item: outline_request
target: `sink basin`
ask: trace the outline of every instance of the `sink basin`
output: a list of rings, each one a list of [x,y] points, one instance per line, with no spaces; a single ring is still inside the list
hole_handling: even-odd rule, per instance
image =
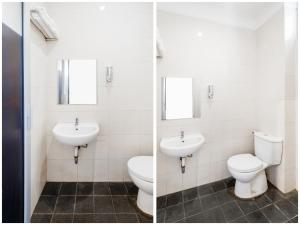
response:
[[[99,132],[99,126],[97,123],[91,122],[87,122],[85,123],[80,123],[75,127],[75,123],[59,123],[54,127],[52,131],[56,139],[60,142],[67,145],[75,146],[79,146],[87,144],[94,140],[97,136]]]
[[[200,149],[200,148],[203,144],[205,140],[205,138],[200,134],[194,134],[192,135],[185,135],[184,138],[179,137],[162,138],[160,144],[160,149],[164,154],[175,157],[185,157],[194,153]]]

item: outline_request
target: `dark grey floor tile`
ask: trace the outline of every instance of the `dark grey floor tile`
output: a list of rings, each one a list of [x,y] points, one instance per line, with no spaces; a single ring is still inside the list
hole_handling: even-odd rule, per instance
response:
[[[275,203],[278,207],[285,215],[286,217],[290,219],[294,217],[298,214],[298,211],[296,207],[289,201],[285,199],[278,201]]]
[[[247,200],[237,200],[237,202],[239,206],[245,214],[247,214],[254,211],[258,209],[258,207],[255,201],[251,199]]]
[[[261,211],[267,218],[270,222],[274,223],[278,223],[282,222],[287,221],[287,218],[272,204],[266,207],[261,209]]]
[[[297,216],[293,218],[288,221],[288,223],[298,223],[298,216]]]
[[[248,223],[248,222],[245,216],[241,216],[243,217],[240,217],[232,221],[229,222],[231,223]]]
[[[129,204],[134,207],[137,207],[137,195],[128,195],[127,197],[129,201]]]
[[[94,195],[111,195],[109,184],[106,182],[95,182],[94,185]]]
[[[66,182],[62,183],[62,184],[59,194],[62,195],[76,195],[76,189],[77,183],[75,182]]]
[[[287,199],[297,207],[298,207],[298,193],[297,192],[293,192],[293,194],[289,194],[287,197]]]
[[[298,194],[297,190],[293,190],[285,194],[287,197],[293,195],[298,195]]]
[[[160,209],[165,207],[166,205],[166,196],[161,196],[157,198],[157,203],[156,201],[157,207],[157,209]]]
[[[52,214],[33,214],[31,217],[31,223],[50,223],[52,216]]]
[[[115,223],[117,222],[116,215],[117,214],[94,214],[94,222],[97,223]]]
[[[184,213],[183,204],[176,204],[178,205],[174,205],[166,208],[165,222],[168,223],[170,223],[178,221],[184,218]]]
[[[45,186],[44,187],[41,195],[58,195],[61,185],[61,182],[46,182]]]
[[[202,210],[202,208],[201,201],[197,198],[198,199],[194,199],[190,201],[184,202],[184,207],[185,215],[186,217],[200,213]]]
[[[65,214],[53,214],[53,216],[51,222],[52,223],[72,223],[73,221],[73,214],[67,214],[63,213]]]
[[[273,188],[269,188],[265,194],[271,201],[272,199],[272,202],[276,202],[276,201],[284,199],[283,198],[283,196],[277,189]]]
[[[139,222],[142,223],[153,223],[153,217],[151,216],[147,216],[143,214],[139,213],[137,214]]]
[[[93,195],[93,183],[91,182],[80,182],[78,183],[77,184],[77,190],[76,195]]]
[[[230,221],[231,221],[240,217],[243,216],[243,213],[238,206],[236,202],[232,201],[234,202],[228,202],[221,206],[221,208],[223,212],[223,214],[227,222]]]
[[[207,195],[209,195],[213,193],[214,193],[214,191],[211,185],[209,184],[204,184],[206,185],[199,186],[198,189],[198,193],[199,197],[203,197]]]
[[[109,184],[112,196],[113,195],[127,195],[127,191],[124,183],[122,182],[113,182],[109,183]]]
[[[127,196],[112,196],[113,204],[113,205],[115,209],[116,213],[135,213],[136,211],[134,207],[129,200]]]
[[[94,204],[93,197],[91,196],[76,196],[75,211],[75,213],[94,213]]]
[[[215,192],[222,191],[220,190],[226,189],[226,187],[224,181],[223,180],[221,181],[217,181],[213,183],[211,183],[211,185],[214,191]]]
[[[266,195],[262,195],[260,196],[255,198],[255,202],[256,202],[258,207],[261,208],[262,208],[272,203],[272,202]]]
[[[181,202],[182,202],[182,192],[175,192],[177,193],[173,193],[166,196],[166,207],[173,205],[175,205]]]
[[[217,199],[216,194],[212,194],[207,196],[206,196],[202,198],[201,197],[201,202],[203,210],[207,210],[213,208],[220,205],[219,204],[219,203]]]
[[[186,223],[225,223],[225,219],[221,209],[219,207],[203,212],[199,214],[189,217],[185,219]]]
[[[112,201],[112,197],[110,196],[94,196],[95,213],[115,213]]]
[[[267,223],[269,222],[267,218],[258,210],[255,211],[247,215],[246,216],[246,217],[250,224],[251,223]]]
[[[194,188],[193,188],[182,191],[183,199],[183,201],[188,201],[194,199],[198,197],[198,188],[196,187]]]
[[[161,210],[157,210],[157,220],[156,218],[157,223],[164,223],[165,221],[165,216],[166,210],[164,209],[159,209]]]
[[[96,214],[74,214],[73,224],[74,223],[94,223],[94,215]]]
[[[138,188],[134,183],[130,182],[125,182],[125,184],[127,191],[129,195],[137,195],[138,193]]]
[[[232,177],[230,177],[224,180],[224,181],[226,188],[234,187],[235,185],[235,179]]]
[[[75,200],[75,196],[60,196],[57,198],[57,202],[55,208],[55,213],[72,213],[74,212]]]
[[[136,214],[116,214],[117,219],[117,223],[137,223],[139,222]]]
[[[53,212],[56,202],[57,197],[55,196],[40,196],[40,197],[35,208],[34,213],[53,213]]]
[[[234,198],[233,194],[230,193],[228,189],[227,189],[220,191],[216,193],[216,196],[219,203],[219,205],[221,205],[227,202],[235,200],[235,196]]]

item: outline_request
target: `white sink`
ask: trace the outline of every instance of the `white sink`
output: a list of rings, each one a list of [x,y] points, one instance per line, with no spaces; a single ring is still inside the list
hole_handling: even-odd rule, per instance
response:
[[[60,142],[67,145],[76,146],[86,145],[92,141],[96,138],[98,134],[100,129],[98,124],[93,122],[88,122],[84,123],[79,123],[76,127],[74,123],[59,123],[54,127],[52,131],[56,139]]]
[[[205,140],[205,138],[200,134],[195,134],[191,135],[185,135],[182,139],[179,135],[178,137],[162,138],[160,144],[160,149],[164,154],[175,157],[185,157],[194,153],[200,149],[200,148],[203,144]]]

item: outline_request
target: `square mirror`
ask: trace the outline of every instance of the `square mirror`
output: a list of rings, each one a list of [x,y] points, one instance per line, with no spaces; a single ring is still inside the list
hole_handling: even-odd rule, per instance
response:
[[[161,81],[162,83],[162,120],[183,119],[193,118],[200,117],[199,112],[199,103],[196,92],[195,87],[194,79],[187,77],[163,77]]]
[[[63,59],[58,62],[58,104],[97,104],[97,81],[96,64],[96,60],[79,60]]]

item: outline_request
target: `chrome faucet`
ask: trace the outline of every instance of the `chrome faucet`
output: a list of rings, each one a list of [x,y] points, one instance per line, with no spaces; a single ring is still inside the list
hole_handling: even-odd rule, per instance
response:
[[[75,127],[77,127],[79,123],[79,119],[77,117],[75,120]]]
[[[184,139],[184,131],[181,131],[180,134],[180,138],[183,139]]]

